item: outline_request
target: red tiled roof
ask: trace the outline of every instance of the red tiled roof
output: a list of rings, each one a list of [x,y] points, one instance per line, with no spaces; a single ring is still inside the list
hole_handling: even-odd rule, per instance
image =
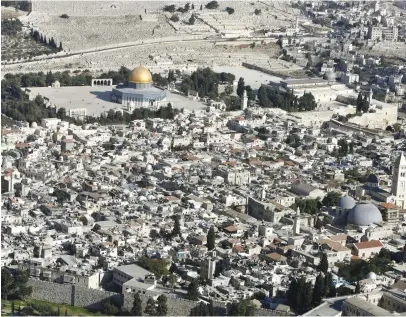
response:
[[[358,249],[365,249],[370,248],[383,247],[383,244],[378,240],[370,240],[372,241],[361,242],[359,243],[355,243],[354,246]]]

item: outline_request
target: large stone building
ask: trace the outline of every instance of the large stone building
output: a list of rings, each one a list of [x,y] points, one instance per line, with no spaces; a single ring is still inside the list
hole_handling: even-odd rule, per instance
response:
[[[152,76],[149,70],[144,67],[140,66],[131,71],[127,83],[118,85],[112,90],[111,97],[112,101],[123,105],[125,110],[131,113],[135,108],[144,107],[149,107],[158,108],[162,105],[166,105],[166,101],[167,93],[166,89],[160,88],[153,85]]]

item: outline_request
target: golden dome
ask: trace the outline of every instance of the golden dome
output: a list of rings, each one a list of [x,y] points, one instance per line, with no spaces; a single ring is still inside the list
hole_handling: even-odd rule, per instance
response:
[[[149,70],[146,68],[142,66],[140,66],[132,70],[129,76],[129,81],[135,83],[151,83],[152,81],[152,76]]]

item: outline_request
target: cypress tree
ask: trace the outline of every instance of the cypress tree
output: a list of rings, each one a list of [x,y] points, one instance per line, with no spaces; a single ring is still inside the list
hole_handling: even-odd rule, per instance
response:
[[[197,280],[193,280],[189,285],[188,287],[188,291],[186,297],[186,298],[190,300],[197,301],[200,295],[198,289],[198,282]]]
[[[60,41],[59,47],[59,51],[62,51],[63,50],[62,45],[62,43]]]
[[[355,293],[358,294],[360,293],[360,283],[358,280],[357,282],[355,290]]]
[[[40,36],[40,43],[44,43],[44,39],[42,33]]]
[[[68,312],[66,307],[65,310],[65,316],[68,316]]]
[[[11,304],[11,310],[13,314],[15,311],[15,304],[13,300]]]
[[[357,112],[361,112],[362,108],[362,95],[363,94],[359,93],[357,98],[356,105],[356,110]]]
[[[239,82],[238,80],[237,92],[236,90],[237,95],[241,98],[243,97],[244,89],[245,89],[245,85],[244,78],[240,77]]]
[[[367,97],[368,96],[364,96],[363,100],[362,101],[362,106],[361,110],[365,113],[367,113],[369,109],[369,103]]]
[[[172,233],[172,237],[179,236],[181,232],[180,229],[180,225],[179,216],[175,216],[174,229],[173,227]]]
[[[213,250],[215,247],[215,235],[214,228],[215,227],[211,226],[208,232],[207,237],[207,247],[209,251]]]
[[[156,312],[157,316],[166,316],[168,312],[167,299],[167,297],[163,294],[159,296],[157,300],[157,305]]]
[[[137,292],[134,296],[133,306],[131,310],[132,317],[133,316],[142,316],[142,301],[139,292]]]
[[[43,40],[44,44],[48,44],[48,42],[46,36],[44,36]]]
[[[321,301],[325,294],[325,290],[324,279],[322,275],[322,273],[320,273],[317,277],[315,283],[313,291],[312,305],[315,306],[316,306],[320,305]]]
[[[156,305],[155,301],[152,297],[148,299],[145,310],[144,312],[149,315],[152,316],[156,315]]]
[[[324,252],[322,255],[322,257],[320,263],[318,267],[321,271],[322,272],[325,274],[327,274],[328,270],[328,265],[329,267],[328,263],[327,256]]]

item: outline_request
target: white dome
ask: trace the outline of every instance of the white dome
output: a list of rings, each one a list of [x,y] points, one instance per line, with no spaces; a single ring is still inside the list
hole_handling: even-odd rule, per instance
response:
[[[369,279],[376,280],[377,279],[377,275],[373,272],[369,272],[371,273],[368,273],[367,278]]]
[[[378,208],[374,205],[369,203],[362,203],[364,204],[359,204],[352,208],[348,215],[347,219],[347,223],[359,226],[368,226],[374,223],[380,223],[383,221],[381,213]]]
[[[35,122],[32,122],[31,127],[32,128],[37,128],[38,126],[39,125]]]

